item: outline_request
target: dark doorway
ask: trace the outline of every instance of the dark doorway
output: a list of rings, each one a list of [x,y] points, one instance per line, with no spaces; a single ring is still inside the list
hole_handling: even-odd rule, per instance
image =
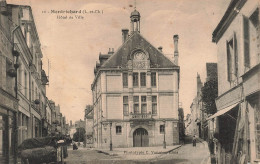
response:
[[[148,147],[149,145],[149,138],[147,130],[146,130],[143,128],[139,128],[135,130],[133,134],[133,146],[136,147]]]

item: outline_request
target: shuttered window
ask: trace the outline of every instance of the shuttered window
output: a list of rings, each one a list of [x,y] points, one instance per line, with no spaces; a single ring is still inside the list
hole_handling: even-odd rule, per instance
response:
[[[237,43],[236,34],[234,33],[232,37],[229,41],[226,42],[227,56],[227,78],[229,82],[231,82],[238,78],[238,58]]]
[[[248,37],[250,37],[249,32],[249,20],[248,18],[244,16],[243,19],[243,28],[244,32],[243,30],[244,44],[244,66],[249,68],[250,66],[250,41],[249,43],[250,38]]]
[[[230,83],[232,80],[232,54],[231,54],[233,50],[232,47],[233,44],[230,44],[233,42],[229,41],[229,43],[227,40],[226,44],[227,52],[227,78]]]

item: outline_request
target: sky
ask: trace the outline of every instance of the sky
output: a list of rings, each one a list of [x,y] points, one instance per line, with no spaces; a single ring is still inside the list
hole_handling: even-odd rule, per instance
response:
[[[43,67],[49,76],[49,86],[47,86],[47,96],[61,106],[61,111],[66,117],[67,121],[71,120],[74,122],[80,119],[84,119],[84,110],[87,105],[92,104],[92,100],[91,85],[94,79],[94,68],[100,52],[104,54],[108,52],[109,48],[114,48],[115,52],[122,44],[122,34],[121,29],[126,28],[130,29],[130,13],[134,10],[135,0],[31,0],[6,0],[10,4],[31,5],[34,19],[40,40],[43,54]],[[141,33],[153,46],[157,47],[162,46],[165,54],[174,54],[173,35],[179,34],[179,55],[180,77],[180,101],[185,115],[190,113],[190,106],[196,94],[196,81],[197,73],[201,75],[202,82],[205,82],[206,74],[206,62],[217,62],[217,48],[215,43],[212,43],[212,33],[221,19],[231,0],[136,0],[136,9],[141,13]],[[51,13],[52,10],[79,10],[89,12],[76,14],[71,13],[67,14],[65,13],[61,14]],[[67,19],[58,19],[57,16],[67,16]],[[102,13],[89,13],[97,10]],[[83,19],[75,19],[78,15]],[[70,15],[74,19],[69,19]]]

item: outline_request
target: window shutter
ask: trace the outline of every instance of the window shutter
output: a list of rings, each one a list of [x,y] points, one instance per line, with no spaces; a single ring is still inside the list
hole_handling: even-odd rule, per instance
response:
[[[236,34],[234,31],[234,37],[233,35],[234,41],[234,49],[233,47],[234,53],[234,59],[235,63],[233,64],[235,64],[234,73],[237,78],[238,74],[238,56],[237,43]]]
[[[231,56],[229,50],[230,52],[229,48],[229,44],[227,40],[226,42],[226,46],[227,54],[227,78],[230,83],[231,79]]]
[[[243,35],[244,39],[244,66],[246,67],[250,67],[250,52],[249,37],[249,19],[247,17],[243,16],[243,31],[244,29],[243,33],[244,37]]]

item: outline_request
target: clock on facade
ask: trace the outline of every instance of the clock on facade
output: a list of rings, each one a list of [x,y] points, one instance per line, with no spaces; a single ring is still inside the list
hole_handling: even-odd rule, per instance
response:
[[[147,59],[147,58],[144,52],[140,51],[136,52],[134,55],[134,59],[137,60],[143,60]]]

